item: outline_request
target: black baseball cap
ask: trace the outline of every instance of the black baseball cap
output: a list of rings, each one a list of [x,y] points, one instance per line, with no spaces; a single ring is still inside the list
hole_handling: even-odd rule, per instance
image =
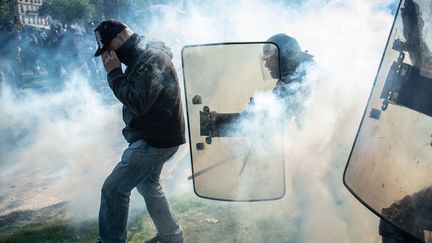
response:
[[[95,57],[100,55],[107,50],[112,40],[113,39],[121,32],[128,27],[123,23],[121,21],[110,19],[111,20],[106,20],[102,22],[98,25],[94,31],[98,47],[94,55]]]

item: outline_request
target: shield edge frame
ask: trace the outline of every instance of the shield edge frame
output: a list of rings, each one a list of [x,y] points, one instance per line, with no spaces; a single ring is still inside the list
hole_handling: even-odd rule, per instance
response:
[[[283,173],[282,171],[283,177],[282,175],[283,181],[283,191],[281,195],[277,197],[273,198],[261,199],[237,200],[229,199],[215,198],[203,196],[197,193],[195,185],[195,181],[194,177],[195,173],[193,163],[193,158],[191,138],[189,116],[187,87],[185,78],[183,53],[186,48],[197,47],[215,46],[230,45],[253,44],[272,44],[276,46],[278,51],[279,65],[281,60],[279,45],[273,42],[259,41],[252,41],[250,42],[226,42],[212,43],[198,44],[186,45],[182,47],[181,54],[181,59],[183,80],[185,101],[186,114],[187,122],[188,133],[190,154],[192,175],[193,185],[194,194],[201,198],[218,201],[233,202],[255,202],[272,201],[281,199],[285,196],[286,192],[285,163],[285,157],[283,157],[282,163]],[[281,71],[279,67],[279,77],[281,77]],[[285,154],[284,148],[282,153]],[[285,143],[283,140],[283,147]]]
[[[405,0],[400,0],[398,6],[388,37],[378,69],[370,93],[367,103],[362,116],[361,121],[354,140],[343,174],[343,184],[354,197],[370,211],[383,220],[387,223],[399,229],[399,227],[388,220],[373,208],[366,203],[365,201],[360,198],[348,184],[346,181],[346,173],[357,141],[360,133],[363,122],[367,114],[367,109],[371,101],[375,85],[378,79],[378,74],[380,73],[383,61],[387,50],[389,46],[392,35],[391,35],[393,31],[398,17],[400,12],[402,3]],[[406,233],[412,236],[410,233],[405,231],[406,230],[401,229]]]

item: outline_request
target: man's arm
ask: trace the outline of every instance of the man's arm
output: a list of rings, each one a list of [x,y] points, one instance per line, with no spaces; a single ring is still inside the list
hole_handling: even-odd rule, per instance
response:
[[[104,62],[105,67],[108,73],[108,82],[116,97],[121,102],[133,112],[137,115],[143,115],[151,108],[158,97],[163,88],[164,74],[166,66],[166,61],[162,56],[156,55],[150,55],[144,58],[144,62],[138,64],[132,75],[128,79],[123,72],[120,66],[116,66],[115,62],[117,57],[114,52],[110,52],[110,56],[106,57],[108,61]]]

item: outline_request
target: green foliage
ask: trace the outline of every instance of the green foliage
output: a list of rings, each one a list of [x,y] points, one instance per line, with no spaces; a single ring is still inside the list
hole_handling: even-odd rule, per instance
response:
[[[115,18],[128,21],[133,20],[139,20],[140,22],[147,21],[151,13],[148,12],[148,7],[155,4],[164,4],[168,2],[167,0],[91,0],[46,0],[43,5],[39,9],[39,15],[48,15],[64,24],[82,23],[95,21],[97,22],[107,18]]]
[[[59,21],[64,24],[73,24],[75,23],[91,21],[95,13],[95,5],[89,0],[46,0],[43,4],[39,10],[39,14],[44,15],[50,15],[54,19]]]
[[[135,27],[142,28],[147,23],[151,22],[152,17],[155,15],[154,10],[151,9],[152,6],[159,5],[163,5],[169,3],[173,3],[176,1],[170,0],[172,1],[164,0],[122,0],[119,5],[119,18],[127,23],[133,29],[137,28]]]
[[[93,19],[91,20],[96,20],[100,21],[104,18],[102,8],[103,10],[103,0],[90,0],[90,2],[93,6],[95,10],[94,12]]]
[[[4,25],[11,21],[13,21],[12,13],[10,11],[7,2],[7,0],[0,0],[0,28]]]

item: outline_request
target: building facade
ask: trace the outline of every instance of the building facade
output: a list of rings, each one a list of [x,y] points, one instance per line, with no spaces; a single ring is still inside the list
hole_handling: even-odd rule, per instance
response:
[[[14,22],[22,26],[30,26],[40,28],[49,28],[49,17],[43,16],[38,16],[38,11],[39,7],[43,4],[44,0],[8,0],[9,7],[14,17]]]

